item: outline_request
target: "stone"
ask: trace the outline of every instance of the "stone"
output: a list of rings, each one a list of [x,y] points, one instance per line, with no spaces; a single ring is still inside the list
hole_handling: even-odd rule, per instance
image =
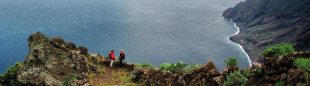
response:
[[[28,40],[29,48],[29,56],[28,54],[25,60],[25,64],[18,70],[17,77],[18,75],[17,80],[23,83],[24,84],[35,85],[39,85],[58,86],[63,85],[63,82],[67,75],[82,75],[82,73],[87,73],[87,68],[85,60],[85,55],[87,55],[87,48],[83,47],[75,48],[75,44],[66,42],[61,38],[60,37],[52,38],[52,40],[45,36],[42,33],[38,32],[31,35]],[[77,81],[70,82],[69,84],[74,85],[83,85],[86,83],[87,77],[83,76],[80,76],[77,80]],[[78,50],[82,51],[82,55],[81,53],[74,53],[69,51],[72,50]],[[82,83],[77,83],[79,82],[84,82]]]

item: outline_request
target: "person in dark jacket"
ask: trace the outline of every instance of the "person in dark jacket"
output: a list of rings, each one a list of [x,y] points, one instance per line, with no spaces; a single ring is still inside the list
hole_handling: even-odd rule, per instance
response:
[[[123,60],[125,59],[125,53],[121,48],[120,50],[120,54],[119,58],[120,62],[120,66],[124,65],[123,64]]]

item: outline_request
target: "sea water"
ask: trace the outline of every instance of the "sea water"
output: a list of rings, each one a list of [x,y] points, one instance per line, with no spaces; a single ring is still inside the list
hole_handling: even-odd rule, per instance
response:
[[[181,62],[189,64],[199,64],[208,62],[210,60],[214,62],[219,70],[222,70],[225,66],[224,60],[230,57],[238,57],[238,66],[244,68],[249,66],[249,62],[247,56],[237,44],[227,38],[237,32],[237,30],[232,23],[221,16],[223,11],[228,8],[233,6],[242,0],[0,0],[0,73],[3,73],[9,66],[14,65],[16,61],[23,61],[28,52],[28,45],[27,40],[30,34],[40,31],[50,37],[61,36],[66,40],[88,48],[90,53],[99,53],[105,55],[112,49],[117,51],[122,48],[126,53],[126,61],[133,63],[149,63],[157,66],[162,63],[168,62],[172,63]]]

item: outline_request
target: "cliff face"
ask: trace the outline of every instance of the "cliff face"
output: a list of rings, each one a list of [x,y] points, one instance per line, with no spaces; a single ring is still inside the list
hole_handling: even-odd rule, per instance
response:
[[[301,86],[306,83],[307,79],[303,76],[304,72],[293,64],[295,59],[300,58],[309,59],[310,55],[310,51],[304,52],[293,52],[285,56],[273,57],[265,57],[263,63],[257,63],[245,70],[240,70],[236,65],[227,65],[227,67],[222,73],[218,72],[215,66],[211,61],[206,64],[191,66],[180,63],[168,65],[165,65],[159,68],[155,68],[144,65],[137,65],[127,64],[127,63],[120,65],[118,61],[116,61],[113,68],[107,67],[110,61],[100,55],[88,54],[87,48],[83,47],[76,47],[75,44],[69,42],[65,42],[62,38],[58,37],[50,39],[46,37],[40,32],[30,35],[28,42],[29,44],[29,53],[24,62],[16,64],[15,66],[9,68],[4,75],[0,74],[0,86],[67,86],[77,86],[100,85],[106,86],[115,85],[135,86],[136,84],[128,80],[129,79],[142,85],[151,86],[160,86],[164,85],[179,86],[188,86],[186,85],[201,86],[223,86],[225,82],[234,86],[240,86],[240,80],[242,79],[245,85],[248,86],[256,85],[269,86],[273,85],[277,82],[282,81],[285,85],[292,86]],[[238,71],[238,76],[233,74]],[[128,75],[130,71],[132,75]]]
[[[129,72],[133,70],[134,66],[133,64],[129,64],[125,62],[121,65],[117,59],[114,64],[114,68],[107,67],[110,65],[110,60],[101,55],[97,54],[89,54],[87,47],[77,46],[73,43],[64,41],[61,37],[49,38],[45,36],[42,33],[38,32],[31,35],[28,40],[29,54],[25,58],[24,62],[17,62],[15,66],[10,67],[4,74],[0,74],[0,86],[78,86],[101,85],[105,85],[109,86],[111,85],[134,84],[127,81],[121,81],[125,78],[129,77]],[[116,73],[121,75],[114,77]]]
[[[246,0],[246,1],[238,3],[236,6],[228,9],[223,13],[223,17],[233,20],[237,25],[240,29],[240,34],[239,34],[230,38],[232,40],[244,46],[245,49],[252,59],[256,59],[260,56],[260,52],[265,48],[274,44],[282,43],[287,42],[294,44],[297,50],[310,50],[310,0]]]
[[[87,49],[83,47],[76,47],[73,43],[69,43],[65,42],[62,38],[57,37],[50,40],[41,33],[35,33],[30,36],[28,40],[29,46],[29,54],[26,58],[24,62],[24,65],[19,69],[17,73],[17,77],[16,77],[18,81],[24,84],[37,85],[49,85],[47,86],[53,85],[57,86],[62,85],[83,85],[87,83],[87,68],[86,61]]]
[[[147,86],[167,86],[165,85],[174,86],[227,86],[225,85],[232,86],[279,86],[275,85],[280,81],[286,86],[301,86],[305,85],[310,86],[306,84],[306,79],[304,76],[304,72],[300,69],[294,65],[294,60],[298,58],[310,58],[310,51],[305,52],[294,52],[289,54],[285,56],[277,57],[265,57],[263,63],[257,63],[253,65],[253,66],[249,68],[244,70],[240,69],[235,65],[231,65],[226,68],[222,73],[219,73],[213,63],[209,62],[198,67],[195,67],[189,70],[180,70],[177,72],[173,72],[165,70],[153,68],[149,67],[150,68],[138,68],[131,74],[133,74],[132,78],[134,82],[142,83]],[[239,75],[235,76],[231,76],[233,74],[230,74],[240,70],[244,78],[246,76],[245,84],[241,84],[239,83],[245,80],[241,77]],[[238,81],[236,83],[233,81]],[[232,78],[233,82],[231,82]],[[230,76],[230,80],[229,79]]]

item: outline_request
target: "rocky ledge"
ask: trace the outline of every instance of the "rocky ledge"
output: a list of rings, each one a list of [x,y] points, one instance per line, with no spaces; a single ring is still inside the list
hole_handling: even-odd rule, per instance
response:
[[[73,43],[64,41],[61,37],[56,37],[51,39],[45,36],[42,33],[38,32],[31,35],[28,40],[29,50],[29,54],[26,56],[24,61],[20,63],[18,62],[15,66],[8,68],[5,74],[0,74],[0,86],[4,85],[13,86],[73,86],[87,86],[91,85],[90,81],[92,76],[103,74],[102,73],[107,64],[109,65],[110,60],[98,54],[89,54],[87,48],[82,46],[77,46]],[[113,66],[122,69],[133,70],[133,64],[128,64],[124,62],[121,68],[118,59]]]
[[[45,37],[42,33],[38,32],[31,35],[28,40],[29,48],[29,54],[25,59],[24,63],[20,68],[17,73],[17,81],[23,83],[21,84],[40,85],[55,86],[59,86],[65,84],[62,82],[67,81],[68,85],[86,85],[87,83],[87,75],[88,75],[86,63],[87,48],[83,47],[76,47],[76,45],[72,43],[66,42],[62,39],[63,38],[58,37],[51,39]],[[77,79],[75,80],[68,80],[73,77]]]
[[[240,33],[237,35],[230,38],[232,40],[242,45],[247,53],[248,53],[252,60],[258,59],[260,56],[260,52],[267,47],[272,45],[281,43],[286,42],[294,44],[295,48],[298,50],[310,50],[310,1],[308,0],[246,0],[239,3],[235,6],[224,11],[223,17],[230,19],[237,24],[240,29]]]
[[[262,63],[254,65],[248,69],[242,70],[235,66],[229,66],[221,73],[217,71],[214,65],[211,61],[199,67],[194,68],[186,72],[182,72],[178,71],[176,73],[159,69],[153,68],[140,68],[133,71],[133,76],[132,78],[134,82],[142,83],[143,85],[150,86],[167,86],[165,85],[172,86],[258,86],[301,86],[306,85],[306,77],[304,76],[305,72],[293,65],[295,59],[302,58],[310,58],[310,51],[307,52],[294,52],[290,54],[285,56],[273,57],[265,57]],[[233,76],[232,80],[239,83],[230,83],[229,80],[232,76],[231,75],[240,70],[242,74]],[[240,84],[243,79],[246,83],[244,84]],[[280,83],[283,85],[278,85]]]

